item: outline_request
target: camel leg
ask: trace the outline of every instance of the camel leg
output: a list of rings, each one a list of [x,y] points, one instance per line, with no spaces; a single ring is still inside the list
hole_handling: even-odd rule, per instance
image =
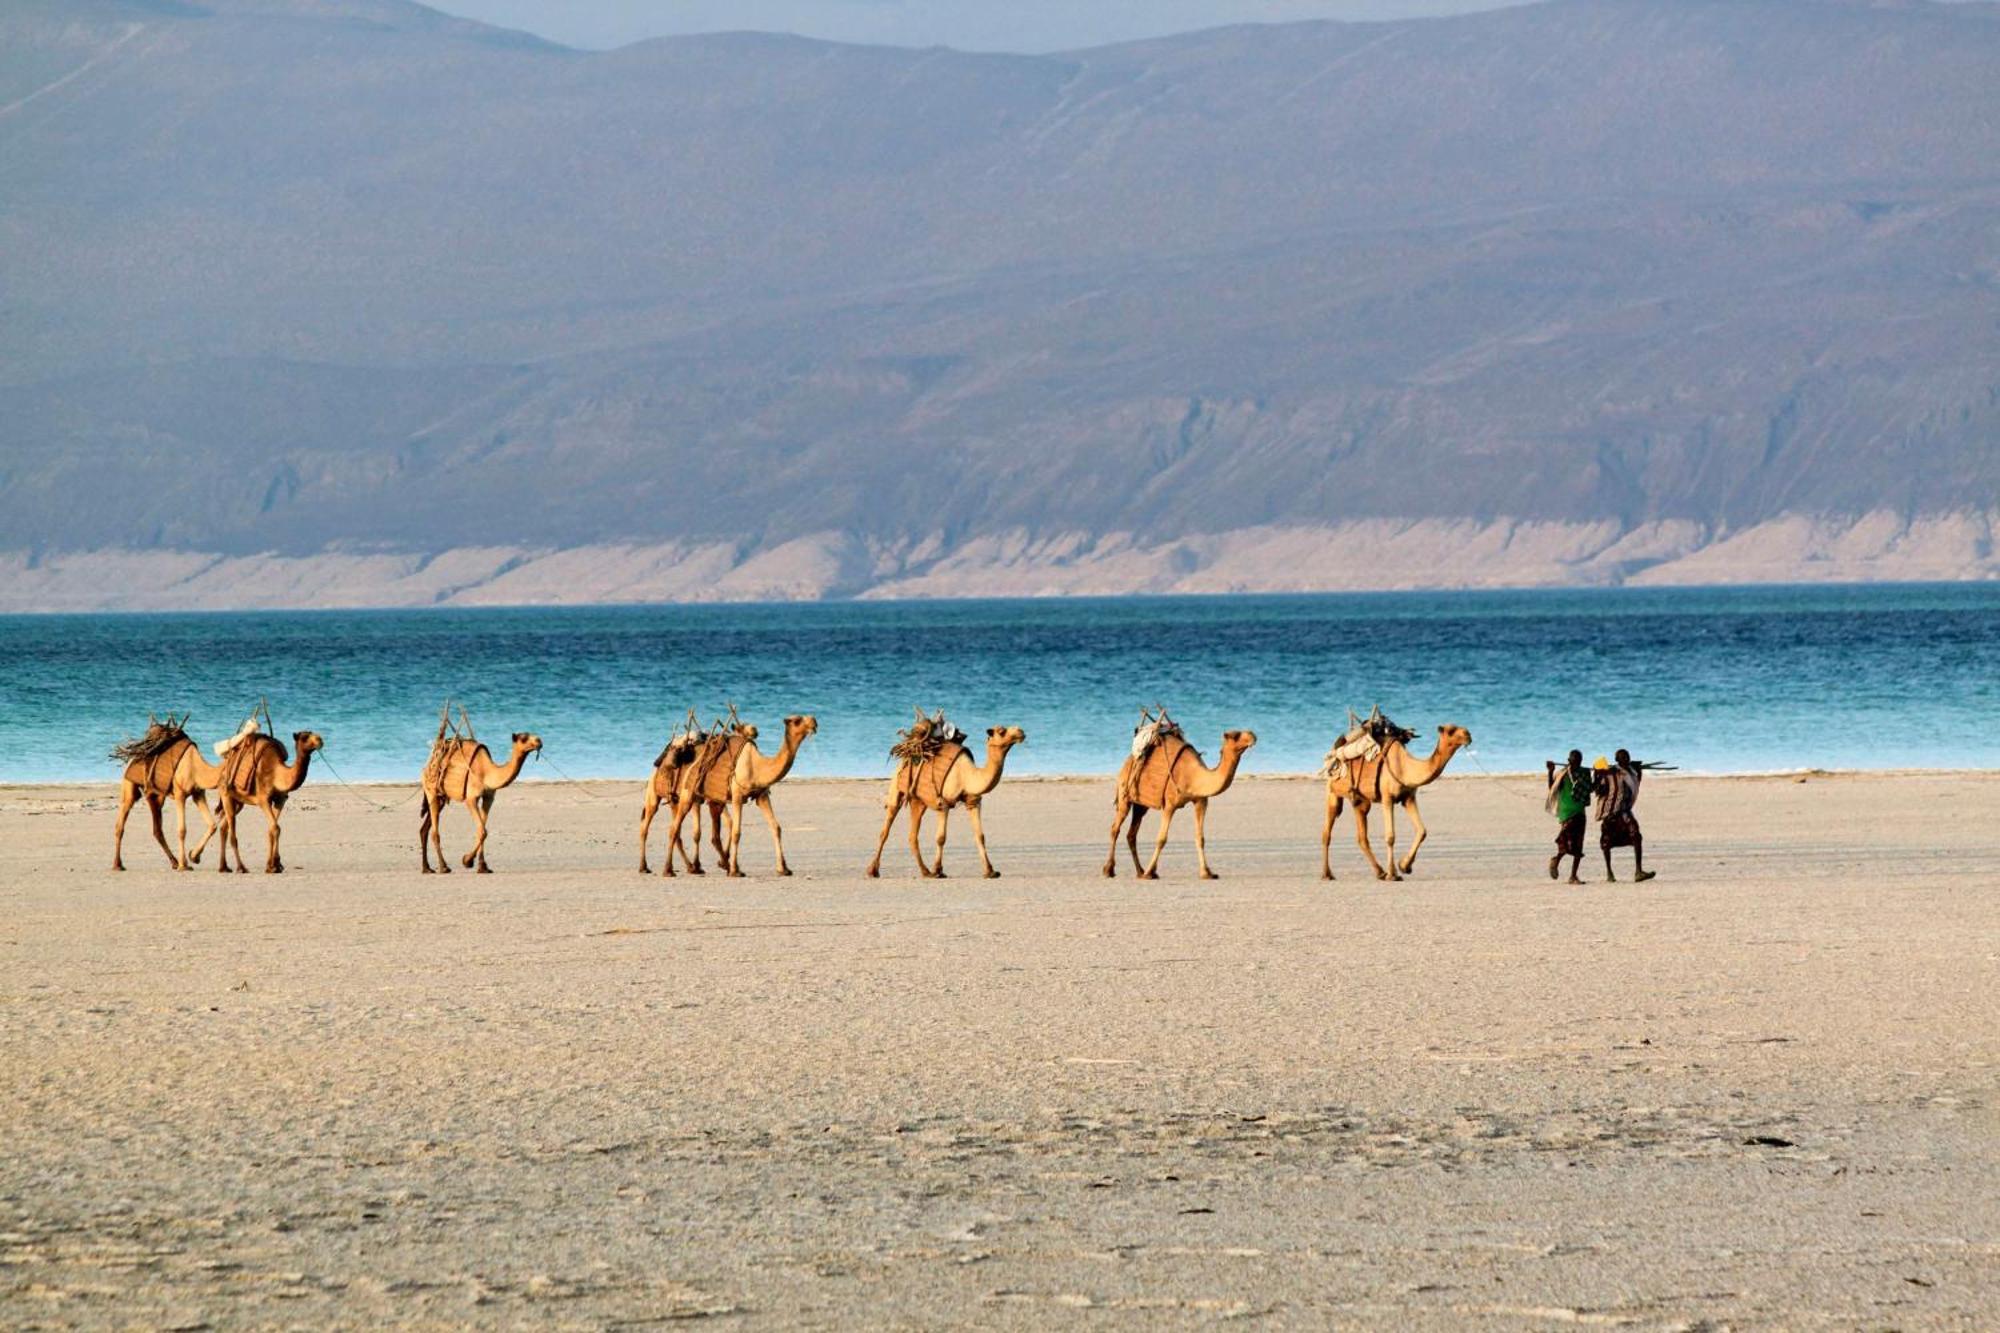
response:
[[[233,812],[230,807],[229,798],[226,792],[219,798],[218,815],[220,830],[218,841],[218,867],[220,872],[227,873],[229,869],[229,851],[230,841],[233,831]]]
[[[1151,859],[1139,878],[1150,880],[1158,879],[1157,868],[1167,841],[1175,808],[1170,802],[1163,804],[1161,810],[1162,822]]]
[[[209,842],[216,837],[218,832],[221,803],[219,798],[211,811],[204,798],[203,804],[204,816],[207,823],[203,838],[191,855],[191,862],[198,865]]]
[[[130,811],[138,798],[139,786],[129,781],[121,781],[120,806],[116,819],[114,834],[114,856],[112,870],[122,872],[125,868],[122,862],[122,838]]]
[[[1378,879],[1387,879],[1388,875],[1376,857],[1369,840],[1367,815],[1370,807],[1357,802],[1354,807],[1357,843]]]
[[[892,831],[894,822],[904,803],[901,790],[893,790],[885,803],[885,820],[879,835],[877,849],[865,873],[869,878],[879,878],[881,858],[888,838]]]
[[[207,841],[206,836],[191,858],[188,851],[187,836],[186,803],[189,795],[184,794],[175,796],[178,857],[176,869],[187,872],[198,859]],[[192,795],[202,813],[207,816],[208,810],[204,794],[195,791]],[[212,818],[208,824],[212,833],[213,825]]]
[[[710,801],[709,806],[712,844],[717,854],[721,868],[726,871],[731,869],[735,852],[734,842],[725,842],[724,827],[725,804],[721,801]],[[699,832],[699,819],[697,818],[696,837]]]
[[[1344,798],[1330,794],[1328,795],[1322,833],[1322,865],[1321,880],[1330,881],[1335,879],[1330,863],[1330,844],[1337,819],[1344,806]]]
[[[179,869],[186,871],[198,864],[209,841],[215,833],[216,821],[206,801],[205,793],[196,791],[190,793],[205,820],[206,828],[204,835],[191,854],[187,851],[185,809],[187,797],[177,797],[177,826],[180,855]]]
[[[647,857],[647,840],[650,827],[660,803],[660,799],[649,779],[644,802],[639,832],[639,873],[645,875],[650,873]],[[671,851],[668,858],[669,863],[666,873],[671,875]]]
[[[967,811],[972,827],[976,845],[982,864],[984,878],[992,879],[1000,877],[1000,873],[994,868],[988,855],[986,839],[984,835],[980,803],[975,801],[967,803]]]
[[[147,793],[146,800],[149,811],[151,828],[156,841],[172,868],[179,869],[179,864],[164,835],[163,819],[164,801],[162,797],[153,793]]]
[[[240,847],[240,814],[245,807],[243,802],[239,801],[233,803],[228,813],[228,825],[227,829],[229,848],[235,859],[235,872],[239,874],[248,874],[247,868]]]
[[[909,802],[908,840],[910,849],[920,873],[920,878],[930,878],[929,866],[921,852],[920,843],[922,823],[927,807],[919,800],[913,800]]]
[[[484,854],[487,837],[490,811],[494,798],[494,792],[484,792],[475,800],[468,800],[467,804],[477,823],[477,838],[473,849],[467,856],[465,863],[468,867],[476,865],[476,873],[483,874],[491,873]]]
[[[1209,867],[1205,855],[1205,828],[1206,798],[1194,801],[1195,836],[1199,871],[1199,878],[1206,880],[1213,880],[1219,878]]]
[[[1121,832],[1126,824],[1131,807],[1125,796],[1121,793],[1116,803],[1114,821],[1110,834],[1110,850],[1102,870],[1104,877],[1115,877],[1116,869],[1116,850]]]
[[[743,877],[737,859],[740,843],[742,800],[741,796],[732,796],[729,808],[729,829],[726,849],[723,853],[725,875],[732,877]]]
[[[1415,834],[1411,847],[1400,868],[1404,876],[1412,873],[1417,854],[1427,835],[1427,830],[1419,811],[1416,797],[1413,791],[1406,799],[1406,810]]]
[[[935,841],[936,847],[936,862],[930,873],[932,878],[940,879],[947,878],[943,866],[943,857],[946,839],[950,806],[941,803],[938,809],[938,823]]]
[[[280,854],[280,815],[278,807],[267,799],[258,806],[267,816],[267,860],[265,874],[283,873],[283,866]]]
[[[420,795],[419,824],[420,871],[424,874],[434,873],[429,858],[429,846],[432,830],[436,815],[428,791]]]
[[[442,812],[449,807],[449,803],[441,791],[434,799],[435,806],[431,834],[437,861],[437,872],[441,874],[452,874],[449,862],[449,858],[442,845]]]
[[[1384,800],[1379,804],[1384,816],[1386,846],[1384,859],[1387,870],[1386,878],[1391,881],[1400,881],[1402,876],[1398,868],[1395,849],[1396,845],[1396,827],[1395,812],[1398,803],[1394,800]]]
[[[766,820],[772,834],[777,864],[777,874],[789,878],[793,873],[786,862],[782,842],[781,826],[776,816],[773,804],[767,791],[755,798],[758,808]]]
[[[1145,868],[1139,857],[1137,845],[1141,826],[1148,811],[1147,807],[1134,804],[1131,822],[1127,830],[1126,840],[1135,875],[1144,878]]]
[[[676,853],[692,874],[704,874],[700,862],[701,853],[699,802],[685,803],[676,797],[669,833],[669,843],[667,867],[663,874],[670,875],[674,873],[672,867]],[[681,839],[681,829],[690,810],[695,811],[695,823],[693,843],[694,855],[690,858]]]

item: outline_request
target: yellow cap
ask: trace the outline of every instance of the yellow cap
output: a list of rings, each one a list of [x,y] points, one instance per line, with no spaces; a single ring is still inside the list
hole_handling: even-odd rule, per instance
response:
[[[1607,770],[1610,766],[1607,757],[1601,755],[1597,757],[1593,766],[1595,770]]]

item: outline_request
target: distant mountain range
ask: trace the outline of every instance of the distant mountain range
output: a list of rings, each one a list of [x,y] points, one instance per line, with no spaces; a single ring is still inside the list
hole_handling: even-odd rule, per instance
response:
[[[667,40],[584,54],[393,0],[15,0],[0,11],[0,609],[565,601],[2000,576],[2000,6],[1899,0],[1569,0],[1440,20],[1244,27],[1043,58],[851,47],[754,34]]]

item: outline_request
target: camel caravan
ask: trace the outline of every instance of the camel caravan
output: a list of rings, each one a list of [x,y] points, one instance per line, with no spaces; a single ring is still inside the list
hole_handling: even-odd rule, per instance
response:
[[[150,718],[146,732],[115,747],[110,758],[123,765],[112,869],[123,871],[122,844],[129,813],[142,798],[148,806],[154,838],[176,871],[197,865],[211,840],[220,837],[219,868],[247,872],[237,841],[237,817],[246,806],[262,810],[267,822],[266,873],[282,873],[279,820],[288,796],[302,785],[323,738],[309,730],[293,733],[291,751],[271,734],[268,708],[261,705],[234,735],[217,745],[212,765],[186,730],[187,715]],[[718,866],[727,876],[742,877],[741,842],[745,804],[756,805],[771,833],[777,875],[792,875],[771,796],[819,725],[812,715],[788,715],[773,753],[758,748],[760,733],[731,707],[704,727],[692,708],[659,752],[644,787],[639,827],[639,872],[651,874],[647,845],[657,814],[670,815],[661,875],[702,874],[702,814]],[[1441,724],[1432,753],[1419,759],[1407,747],[1416,736],[1375,709],[1364,719],[1350,712],[1318,775],[1325,783],[1325,814],[1321,834],[1321,879],[1332,881],[1331,840],[1339,814],[1352,805],[1357,844],[1377,879],[1396,881],[1411,873],[1427,834],[1417,797],[1473,739],[1461,725]],[[1000,784],[1009,754],[1028,739],[1018,725],[987,728],[984,763],[976,762],[965,732],[938,712],[920,710],[889,751],[892,768],[877,845],[865,873],[875,879],[898,816],[907,812],[908,844],[920,878],[943,879],[949,815],[964,808],[985,878],[997,878],[982,822],[982,803]],[[1198,877],[1217,880],[1205,851],[1208,802],[1228,791],[1257,735],[1247,730],[1224,730],[1213,768],[1163,707],[1144,708],[1113,787],[1114,818],[1103,876],[1115,877],[1121,832],[1137,878],[1155,880],[1176,813],[1192,806]],[[420,871],[449,874],[441,827],[447,806],[463,804],[476,828],[473,844],[459,859],[465,869],[490,874],[486,854],[491,806],[544,745],[534,732],[513,732],[504,763],[477,737],[462,705],[454,721],[447,701],[418,784]],[[1138,842],[1141,825],[1152,810],[1161,818],[1150,856],[1142,862]],[[186,803],[192,799],[208,827],[192,851],[188,849]],[[1415,833],[1407,854],[1397,859],[1396,811],[1402,809]],[[1370,840],[1370,812],[1381,808],[1386,858],[1379,861]],[[921,841],[924,819],[935,814],[934,854],[927,859]],[[162,825],[166,803],[175,807],[177,844],[169,846]]]

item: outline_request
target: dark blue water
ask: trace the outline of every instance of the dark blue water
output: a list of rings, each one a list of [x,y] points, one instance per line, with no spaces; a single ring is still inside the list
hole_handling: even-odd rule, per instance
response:
[[[687,706],[714,715],[730,700],[775,739],[783,713],[815,712],[821,725],[795,770],[802,775],[875,775],[912,706],[943,707],[976,735],[995,722],[1024,726],[1031,739],[1010,761],[1014,772],[1104,772],[1115,768],[1141,704],[1165,701],[1211,758],[1223,728],[1257,731],[1246,772],[1313,770],[1348,708],[1376,704],[1426,733],[1451,720],[1475,734],[1466,771],[1528,770],[1576,745],[1590,756],[1620,747],[1697,771],[2000,765],[2000,585],[1622,590],[685,607],[0,617],[0,782],[111,778],[105,751],[156,711],[193,709],[192,733],[211,746],[266,696],[280,731],[319,730],[331,763],[347,779],[412,779],[422,766],[443,697],[463,699],[483,737],[500,743],[514,729],[541,733],[549,762],[529,776],[639,777]]]

